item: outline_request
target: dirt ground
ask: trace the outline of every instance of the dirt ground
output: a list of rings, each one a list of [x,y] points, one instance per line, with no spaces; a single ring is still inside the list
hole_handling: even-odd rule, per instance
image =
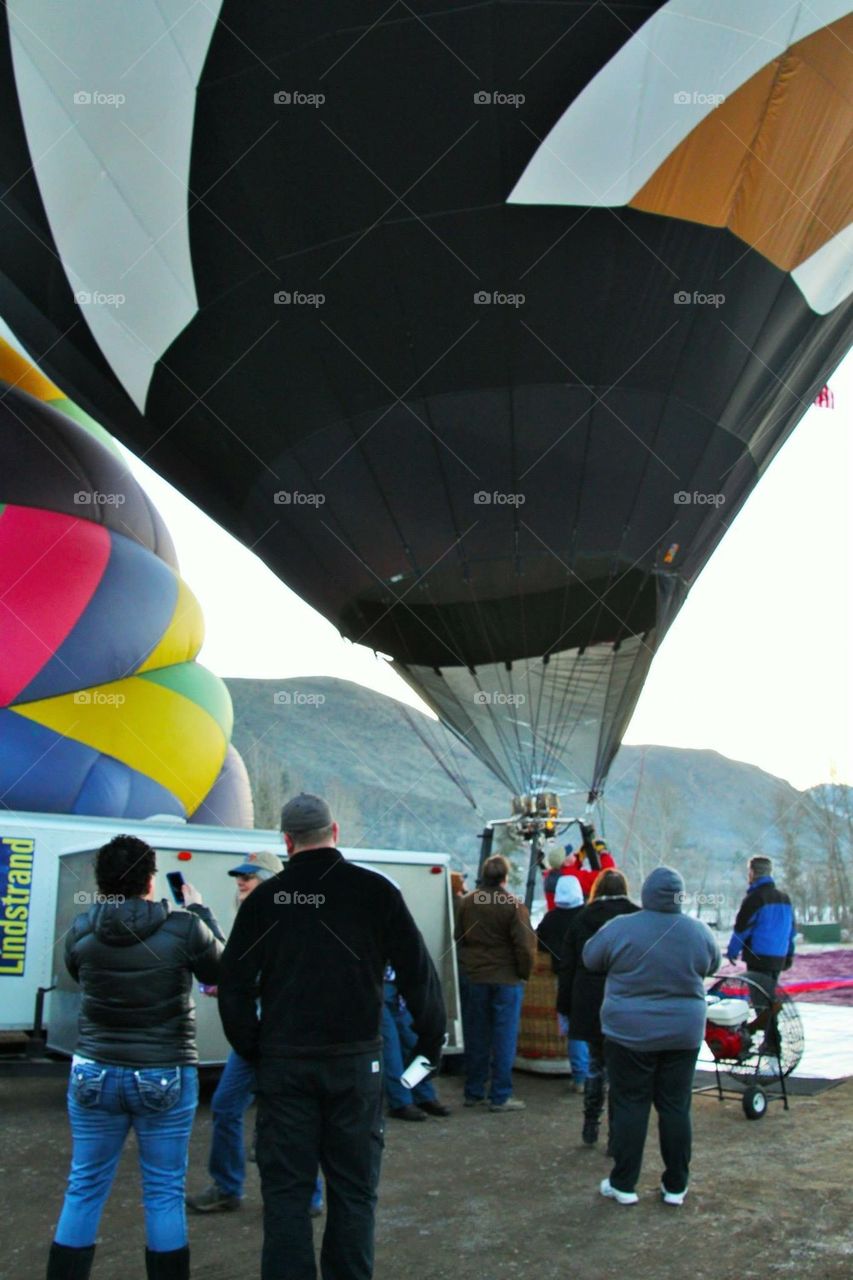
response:
[[[602,1151],[580,1146],[580,1097],[568,1094],[564,1080],[516,1075],[516,1096],[527,1101],[528,1111],[504,1116],[462,1107],[459,1078],[440,1080],[441,1098],[455,1107],[450,1119],[411,1124],[389,1120],[377,1223],[376,1280],[717,1280],[849,1280],[853,1273],[853,1142],[853,1080],[815,1096],[794,1098],[788,1115],[774,1102],[764,1120],[747,1122],[738,1102],[699,1097],[694,1104],[695,1139],[690,1194],[680,1210],[662,1205],[655,1193],[661,1172],[655,1140],[648,1143],[638,1206],[625,1208],[603,1199],[596,1188],[610,1166]],[[0,1237],[0,1275],[5,1280],[39,1280],[61,1201],[69,1155],[63,1079],[0,1077]],[[250,1164],[246,1202],[240,1212],[190,1219],[193,1274],[206,1280],[253,1280],[259,1273],[260,1200],[257,1170]],[[143,1238],[135,1144],[129,1140],[104,1217],[92,1280],[144,1280]],[[205,1185],[210,1117],[207,1103],[200,1108],[191,1143],[189,1187]]]

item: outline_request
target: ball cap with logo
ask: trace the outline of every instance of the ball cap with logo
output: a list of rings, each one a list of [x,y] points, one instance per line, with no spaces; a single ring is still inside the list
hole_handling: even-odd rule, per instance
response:
[[[284,834],[296,835],[316,831],[331,826],[333,819],[329,805],[323,798],[307,793],[301,793],[284,805],[281,815],[281,829]]]
[[[241,864],[227,872],[232,876],[255,876],[262,880],[266,880],[272,878],[283,870],[283,862],[278,856],[269,851],[250,852]]]

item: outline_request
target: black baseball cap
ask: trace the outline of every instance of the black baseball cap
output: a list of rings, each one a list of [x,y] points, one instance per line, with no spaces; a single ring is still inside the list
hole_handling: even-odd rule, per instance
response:
[[[295,835],[322,829],[331,825],[333,820],[329,805],[323,798],[307,793],[301,793],[286,803],[281,811],[281,829],[283,833]]]

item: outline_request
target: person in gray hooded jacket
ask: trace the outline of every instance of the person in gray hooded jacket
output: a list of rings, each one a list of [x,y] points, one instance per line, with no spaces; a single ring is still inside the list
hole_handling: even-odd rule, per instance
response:
[[[585,945],[581,959],[589,971],[607,973],[601,1019],[611,1094],[613,1167],[609,1178],[601,1183],[600,1192],[624,1205],[637,1203],[636,1189],[652,1102],[658,1112],[660,1149],[665,1164],[660,1193],[667,1204],[682,1204],[687,1191],[691,1146],[691,1091],[697,1054],[702,1041],[706,1016],[704,978],[715,973],[721,962],[720,951],[707,925],[681,913],[686,896],[682,876],[670,867],[659,866],[647,878],[642,889],[642,911],[608,921]]]

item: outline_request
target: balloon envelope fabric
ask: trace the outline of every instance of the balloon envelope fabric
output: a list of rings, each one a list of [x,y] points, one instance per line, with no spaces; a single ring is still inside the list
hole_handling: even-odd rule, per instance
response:
[[[117,446],[84,421],[49,406],[63,403],[50,383],[0,341],[0,369],[9,384],[0,395],[0,701],[0,807],[135,818],[165,813],[189,817],[203,809],[205,822],[251,826],[251,794],[241,760],[229,746],[233,715],[228,691],[220,679],[194,661],[204,637],[203,619],[197,600],[178,574],[174,548],[161,520],[128,470]]]
[[[349,638],[392,656],[404,677],[512,790],[601,788],[661,640],[731,521],[849,346],[852,332],[853,28],[850,0],[574,0],[570,3],[315,0],[310,4],[213,0],[176,25],[161,0],[95,7],[83,0],[8,0],[0,20],[0,78],[7,146],[0,160],[0,308],[69,394],[244,543]]]

